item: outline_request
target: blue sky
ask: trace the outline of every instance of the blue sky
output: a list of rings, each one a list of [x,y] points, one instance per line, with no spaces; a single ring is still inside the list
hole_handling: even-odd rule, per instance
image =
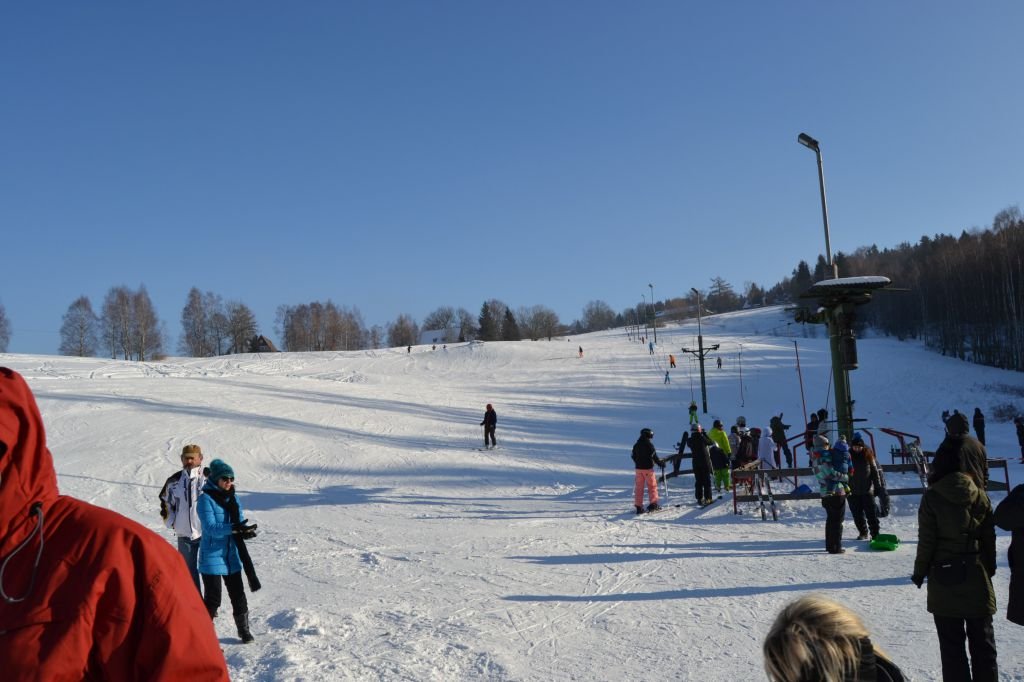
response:
[[[1024,203],[1021,2],[980,3],[664,2],[421,2],[19,3],[0,9],[0,230],[4,260],[0,297],[12,326],[11,352],[56,353],[61,317],[75,297],[89,295],[97,309],[110,286],[145,284],[176,349],[185,297],[192,285],[248,304],[271,335],[277,306],[327,299],[360,309],[367,325],[386,324],[403,312],[418,320],[440,305],[463,306],[476,314],[485,298],[500,298],[514,308],[544,303],[570,323],[589,300],[602,299],[618,310],[639,301],[652,282],[659,300],[722,276],[740,290],[746,281],[768,286],[825,250],[814,155],[795,141],[804,130],[822,142],[834,250],[891,246],[930,234],[987,226],[1000,209]]]

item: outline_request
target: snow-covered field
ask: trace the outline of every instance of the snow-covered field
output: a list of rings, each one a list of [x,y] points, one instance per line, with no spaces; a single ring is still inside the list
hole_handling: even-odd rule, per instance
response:
[[[650,426],[662,455],[679,439],[691,396],[700,403],[699,375],[692,357],[679,349],[696,347],[696,324],[659,330],[656,355],[618,330],[550,341],[473,344],[343,353],[251,355],[145,363],[1,354],[0,363],[24,373],[40,402],[63,492],[118,511],[173,539],[159,524],[157,494],[162,481],[177,468],[182,444],[194,442],[234,466],[243,505],[264,532],[249,545],[265,588],[249,598],[256,644],[241,646],[226,615],[216,622],[234,680],[764,680],[759,644],[780,605],[805,593],[823,593],[860,611],[882,645],[913,680],[939,679],[938,647],[924,595],[909,582],[916,542],[917,496],[894,497],[893,513],[881,527],[904,540],[898,552],[872,553],[846,521],[846,555],[830,556],[823,549],[823,510],[815,502],[782,502],[779,522],[762,521],[753,504],[737,517],[725,500],[705,510],[692,506],[692,477],[671,480],[668,500],[683,507],[646,518],[632,515],[630,449],[641,427]],[[990,456],[1011,458],[1011,485],[1024,477],[1012,425],[992,420],[991,406],[1024,401],[1004,388],[1024,389],[1024,376],[942,358],[912,343],[870,338],[859,341],[861,368],[851,374],[858,418],[922,435],[927,450],[941,442],[941,410],[986,411]],[[798,345],[807,409],[831,406],[827,341],[787,322],[780,307],[704,318],[704,344],[722,344],[707,365],[709,415],[732,425],[738,415],[763,428],[779,411],[797,434],[804,422],[794,340]],[[999,530],[996,633],[1002,679],[1024,679],[1024,630],[1005,621],[1008,534]],[[483,452],[480,420],[489,401],[499,413],[498,450]],[[662,384],[669,351],[678,358],[671,385]],[[880,460],[888,464],[891,438],[876,434]],[[888,474],[889,487],[914,485],[917,477]]]

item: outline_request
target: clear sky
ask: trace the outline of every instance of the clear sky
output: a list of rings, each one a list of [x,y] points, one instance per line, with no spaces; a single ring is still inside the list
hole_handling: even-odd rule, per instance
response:
[[[500,298],[514,308],[544,303],[570,323],[589,300],[602,299],[619,311],[653,290],[658,300],[708,286],[711,277],[770,286],[803,259],[813,263],[824,244],[814,153],[795,142],[802,130],[822,141],[834,251],[917,241],[923,235],[989,226],[996,211],[1024,203],[1023,3],[1005,2],[347,2],[7,3],[0,11],[0,297],[12,326],[11,352],[55,353],[62,314],[83,293],[98,307],[110,286],[145,284],[169,333],[169,351],[175,352],[186,293],[193,286],[248,304],[271,336],[277,306],[329,299],[360,310],[367,325],[386,324],[404,312],[418,321],[441,304],[476,312],[486,298]]]

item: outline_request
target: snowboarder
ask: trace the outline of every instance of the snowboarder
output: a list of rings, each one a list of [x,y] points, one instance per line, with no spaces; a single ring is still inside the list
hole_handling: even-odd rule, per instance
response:
[[[664,461],[659,458],[652,441],[655,432],[648,428],[643,428],[637,441],[633,447],[631,456],[635,465],[634,500],[636,515],[644,513],[643,501],[644,497],[644,488],[646,487],[649,501],[648,512],[660,509],[656,478],[653,469],[655,465],[664,466]]]
[[[1012,532],[1012,537],[1008,552],[1009,563],[1011,572],[1007,613],[1007,619],[1016,624],[1024,626],[1024,484],[1018,484],[997,507],[994,514],[995,523],[1001,528]]]
[[[792,468],[792,454],[788,446],[786,432],[792,426],[783,423],[782,419],[783,413],[781,413],[777,416],[773,416],[770,420],[769,426],[771,434],[771,439],[782,452],[785,458],[787,468]]]
[[[167,528],[174,530],[177,538],[177,547],[184,559],[197,589],[202,593],[198,569],[198,558],[201,534],[201,527],[197,512],[197,503],[206,480],[202,466],[203,455],[200,446],[195,444],[188,444],[183,447],[181,455],[182,468],[167,479],[159,495],[161,516]]]
[[[712,472],[713,468],[709,448],[714,444],[703,431],[699,423],[692,425],[689,440],[689,446],[692,454],[693,470],[695,481],[695,496],[698,504],[707,505],[712,502]]]
[[[824,433],[819,432],[815,439],[811,457],[813,470],[819,485],[822,506],[826,512],[825,541],[826,551],[831,554],[840,554],[846,552],[842,547],[843,520],[845,515],[848,475],[850,460],[848,445],[843,436],[832,448]]]
[[[977,440],[983,445],[985,445],[985,418],[979,407],[975,407],[972,421],[972,425],[974,429]]]
[[[857,540],[867,540],[869,536],[873,540],[879,533],[880,525],[874,499],[877,496],[884,499],[887,493],[880,479],[876,457],[872,449],[866,445],[861,432],[854,432],[850,444],[850,454],[852,469],[849,478],[849,488],[848,503],[852,517],[859,533]]]
[[[243,569],[252,593],[262,588],[244,542],[257,536],[257,525],[248,523],[236,495],[234,469],[220,458],[211,462],[209,475],[198,504],[200,518],[203,528],[199,567],[203,582],[204,600],[210,618],[215,619],[221,603],[221,584],[226,585],[238,636],[244,644],[255,641],[250,629],[247,603],[242,577]]]
[[[495,436],[497,420],[496,412],[491,404],[487,404],[484,417],[480,425],[484,427],[484,448],[492,448],[496,447],[496,441]]]

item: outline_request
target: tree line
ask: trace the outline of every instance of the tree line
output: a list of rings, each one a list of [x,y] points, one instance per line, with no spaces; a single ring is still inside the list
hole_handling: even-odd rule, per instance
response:
[[[884,275],[894,282],[891,290],[877,292],[871,304],[857,309],[857,330],[870,326],[899,339],[919,339],[940,353],[991,366],[1024,372],[1024,220],[1018,207],[1012,207],[997,213],[990,229],[965,231],[958,237],[940,234],[885,250],[873,245],[834,256],[841,276]],[[697,313],[697,295],[691,292],[683,296],[641,302],[617,312],[601,299],[586,303],[579,318],[567,325],[546,305],[513,308],[497,298],[486,299],[475,316],[465,309],[441,305],[419,323],[404,313],[385,326],[366,327],[358,308],[337,305],[332,301],[282,305],[276,311],[275,330],[283,351],[329,351],[418,345],[425,335],[428,342],[449,343],[472,340],[548,340],[560,335],[689,318]],[[122,285],[109,289],[97,314],[87,296],[76,298],[62,318],[59,352],[65,355],[94,356],[102,352],[126,360],[153,360],[164,356],[166,332],[143,284],[134,290]],[[190,288],[180,318],[181,329],[177,350],[186,356],[201,357],[255,351],[259,330],[253,310],[240,301],[224,301],[219,295]],[[819,255],[814,268],[801,259],[788,277],[766,289],[748,281],[739,294],[727,280],[715,276],[700,294],[703,314],[726,312],[747,306],[794,302],[815,282],[831,276],[824,257]],[[0,302],[0,352],[7,352],[12,326]],[[796,319],[814,319],[805,309]]]

